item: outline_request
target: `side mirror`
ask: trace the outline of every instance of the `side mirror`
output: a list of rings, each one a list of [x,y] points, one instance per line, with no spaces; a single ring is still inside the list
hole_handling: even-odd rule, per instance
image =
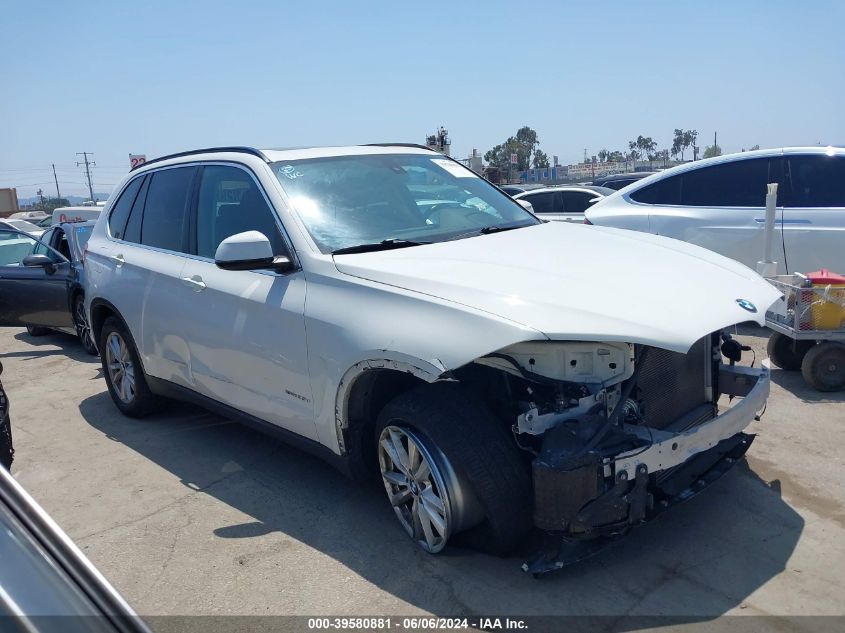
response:
[[[591,199],[588,202],[588,207],[593,205],[598,202],[603,198],[603,196],[599,196]]]
[[[247,231],[230,236],[219,244],[215,254],[215,264],[220,268],[226,270],[253,270],[265,268],[271,268],[281,271],[288,271],[294,267],[289,257],[279,256],[274,257],[271,243],[265,235],[257,231]]]
[[[26,267],[42,267],[48,272],[55,272],[56,263],[49,257],[43,254],[33,254],[25,257],[22,261],[22,265]]]
[[[517,199],[516,202],[525,209],[533,214],[534,213],[534,209],[532,204],[528,201],[524,199]]]

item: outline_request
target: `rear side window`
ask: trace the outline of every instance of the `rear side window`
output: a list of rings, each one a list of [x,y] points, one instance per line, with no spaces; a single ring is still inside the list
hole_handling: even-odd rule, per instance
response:
[[[186,207],[195,171],[194,167],[167,169],[153,173],[148,187],[141,226],[141,244],[172,251],[182,251]]]
[[[140,243],[141,239],[141,225],[144,205],[151,178],[147,176],[144,181],[132,206],[123,237],[124,240],[135,243]]]
[[[689,206],[752,207],[764,207],[767,190],[769,158],[740,160],[693,170],[682,174],[681,204]]]
[[[542,192],[521,197],[531,203],[535,213],[540,214],[556,212],[555,204],[556,192]]]
[[[630,193],[630,198],[635,201],[646,204],[673,205],[679,205],[681,198],[681,175],[665,178]]]
[[[845,157],[841,156],[811,155],[813,156],[788,156],[786,160],[788,185],[785,206],[792,207],[845,207]]]
[[[111,212],[109,218],[109,231],[112,236],[118,239],[123,239],[126,225],[133,204],[144,180],[144,176],[133,179],[123,191]]]

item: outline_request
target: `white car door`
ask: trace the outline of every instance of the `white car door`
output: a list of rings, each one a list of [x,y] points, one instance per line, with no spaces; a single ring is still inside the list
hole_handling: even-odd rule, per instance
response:
[[[845,156],[818,154],[806,155],[786,155],[785,160],[785,179],[786,197],[783,218],[784,248],[789,272],[810,272],[825,268],[841,273],[845,272]]]
[[[652,203],[649,213],[650,232],[698,245],[736,260],[752,268],[763,258],[765,217],[766,183],[780,181],[780,157],[737,160],[691,170],[659,181],[630,194],[632,201]],[[781,225],[778,221],[773,259],[779,263],[779,272],[785,272],[781,243]]]
[[[269,237],[277,255],[288,253],[277,218],[258,182],[247,169],[234,165],[212,164],[203,167],[197,195],[194,256],[189,258],[182,273],[182,293],[190,293],[192,307],[188,342],[192,388],[204,395],[251,415],[306,437],[316,439],[308,365],[304,313],[306,281],[301,269],[285,274],[267,270],[222,270],[214,264],[214,255],[218,245],[225,237],[255,229]]]

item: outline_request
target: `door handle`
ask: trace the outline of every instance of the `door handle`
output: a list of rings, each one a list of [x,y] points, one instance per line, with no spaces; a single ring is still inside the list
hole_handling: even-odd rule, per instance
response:
[[[207,286],[199,275],[195,275],[191,277],[183,277],[182,280],[185,283],[190,287],[196,292],[200,292],[206,288]]]
[[[122,266],[125,262],[125,260],[122,254],[118,254],[116,255],[110,256],[110,259],[115,262],[118,268]]]

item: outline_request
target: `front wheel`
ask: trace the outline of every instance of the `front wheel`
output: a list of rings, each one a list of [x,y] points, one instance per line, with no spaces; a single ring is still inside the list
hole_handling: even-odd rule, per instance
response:
[[[480,550],[498,554],[506,553],[522,541],[531,526],[532,491],[529,468],[505,426],[477,399],[456,384],[436,383],[419,387],[394,399],[380,413],[376,430],[378,461],[383,483],[394,512],[408,535],[429,553],[440,553],[451,538],[459,534],[463,543]]]
[[[84,299],[82,295],[77,295],[74,301],[74,323],[78,337],[83,347],[88,354],[96,356],[98,353],[97,347],[92,337],[92,334],[84,308]]]
[[[152,411],[157,403],[157,399],[147,385],[145,374],[132,338],[121,322],[116,317],[109,317],[105,322],[100,334],[101,360],[105,379],[111,396],[116,406],[128,417],[142,417]]]

